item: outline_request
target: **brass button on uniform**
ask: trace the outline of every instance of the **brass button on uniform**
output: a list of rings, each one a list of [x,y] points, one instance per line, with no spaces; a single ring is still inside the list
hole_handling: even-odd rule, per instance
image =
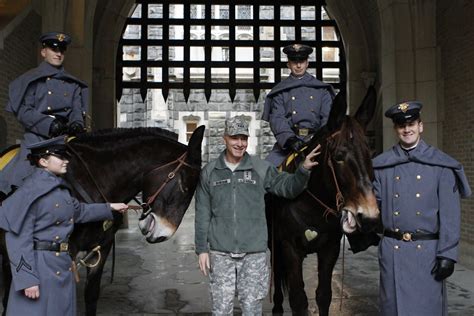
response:
[[[59,225],[61,222],[60,221],[56,221],[56,225]]]
[[[416,178],[418,180],[422,179],[421,178],[421,175],[417,175]]]
[[[48,95],[51,95],[52,93],[52,91],[48,91]]]
[[[297,112],[296,111],[292,111],[292,113],[294,116]]]
[[[49,77],[47,77],[48,82],[50,80],[52,79]]]
[[[73,218],[71,218],[70,217],[69,222],[73,222]]]
[[[399,249],[400,248],[397,244],[396,246],[395,244],[394,249]]]
[[[310,98],[311,99],[315,98],[311,95]]]
[[[57,275],[59,276],[61,273],[60,271],[57,271],[56,274]]]
[[[419,233],[422,231],[420,229],[416,229],[416,232]]]
[[[68,95],[67,91],[66,93],[65,91],[64,96],[67,97]]]
[[[399,181],[397,180],[400,180],[400,176],[397,176],[396,175],[395,180]]]
[[[60,236],[55,236],[55,240],[59,240]]]
[[[394,228],[396,229],[393,231],[398,232],[401,230],[399,228]]]
[[[401,213],[399,211],[395,211],[393,214],[396,216],[397,216]]]
[[[296,99],[295,96],[292,96],[291,99],[294,100]]]
[[[418,198],[422,195],[420,193],[416,193],[416,197]]]
[[[49,105],[47,108],[48,111],[51,111],[52,109]]]
[[[73,268],[69,267],[69,271],[72,271],[72,269]]]
[[[421,249],[422,248],[421,244],[418,244],[417,247],[417,249]]]
[[[55,255],[58,256],[61,254],[58,252],[56,252]]]
[[[58,202],[57,204],[56,202],[55,207],[58,208],[59,206]]]
[[[393,196],[396,198],[400,197],[399,196],[399,194],[397,193]]]
[[[418,210],[416,213],[417,216],[420,216],[421,214],[420,210],[419,212]]]

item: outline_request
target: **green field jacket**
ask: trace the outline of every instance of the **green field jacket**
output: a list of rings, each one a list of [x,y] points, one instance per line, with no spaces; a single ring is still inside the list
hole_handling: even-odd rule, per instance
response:
[[[311,172],[300,166],[294,174],[279,171],[267,161],[246,154],[234,172],[227,167],[224,160],[225,152],[223,150],[219,158],[207,164],[201,172],[200,179],[196,192],[195,239],[196,253],[198,254],[212,250],[235,253],[246,253],[266,251],[268,238],[265,211],[265,205],[264,196],[266,192],[290,199],[295,198],[305,189]]]

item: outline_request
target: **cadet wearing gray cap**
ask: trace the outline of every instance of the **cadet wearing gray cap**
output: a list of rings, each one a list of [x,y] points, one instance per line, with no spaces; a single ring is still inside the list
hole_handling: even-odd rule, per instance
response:
[[[384,236],[379,245],[380,283],[379,298],[381,315],[391,316],[400,315],[447,315],[446,289],[444,280],[453,273],[458,254],[458,245],[460,237],[460,197],[468,197],[472,193],[461,164],[443,152],[425,143],[421,138],[424,127],[420,115],[422,104],[417,101],[409,101],[393,105],[385,112],[385,116],[392,119],[399,142],[389,150],[376,157],[373,161],[375,172],[374,188],[381,212]]]
[[[284,47],[283,52],[287,55],[288,61],[287,66],[291,72],[290,76],[275,86],[266,97],[262,117],[262,119],[269,122],[272,131],[277,141],[269,155],[266,159],[276,166],[280,165],[288,154],[292,151],[298,151],[303,145],[303,141],[306,136],[315,132],[327,123],[334,95],[331,85],[322,82],[317,79],[306,71],[309,65],[308,56],[313,52],[312,48],[306,45],[298,44],[294,44]]]
[[[410,101],[397,104],[391,107],[385,112],[385,116],[392,119],[395,124],[403,124],[407,122],[411,122],[416,120],[420,118],[420,113],[422,108],[422,104],[417,101]]]
[[[202,170],[196,193],[195,240],[196,252],[199,256],[199,268],[206,276],[209,270],[212,281],[210,285],[213,315],[232,315],[236,287],[243,315],[262,315],[262,302],[267,294],[269,286],[269,270],[267,254],[267,231],[264,196],[267,192],[288,198],[294,198],[303,191],[309,178],[309,170],[318,163],[310,161],[317,156],[318,147],[309,154],[304,162],[294,174],[279,173],[274,165],[255,156],[250,156],[246,151],[248,143],[249,125],[245,117],[237,116],[226,121],[224,136],[225,149],[216,160],[209,162]]]
[[[27,151],[26,147],[30,144],[64,134],[74,135],[84,131],[84,120],[88,102],[87,84],[66,72],[63,66],[67,46],[71,43],[71,36],[60,32],[50,32],[42,35],[39,40],[42,46],[41,55],[44,60],[40,65],[17,78],[9,85],[9,101],[6,107],[7,111],[12,112],[25,129],[25,133],[20,152],[0,173],[0,191],[7,193],[11,190],[11,186],[19,187],[25,178],[34,171],[26,160]]]
[[[128,206],[123,203],[99,203],[91,204],[81,203],[71,196],[69,187],[62,177],[66,172],[69,161],[64,137],[61,136],[29,145],[30,154],[29,159],[35,166],[33,174],[26,179],[23,185],[0,205],[0,228],[6,231],[5,238],[12,275],[6,315],[44,315],[53,316],[76,315],[76,285],[71,267],[73,263],[69,253],[69,239],[75,224],[108,219],[113,219],[112,211],[125,212]]]

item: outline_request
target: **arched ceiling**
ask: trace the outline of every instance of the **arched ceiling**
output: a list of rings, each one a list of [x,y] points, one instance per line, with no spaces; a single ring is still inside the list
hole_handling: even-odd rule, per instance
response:
[[[0,0],[0,31],[4,27],[24,9],[29,5],[31,4],[32,0]]]

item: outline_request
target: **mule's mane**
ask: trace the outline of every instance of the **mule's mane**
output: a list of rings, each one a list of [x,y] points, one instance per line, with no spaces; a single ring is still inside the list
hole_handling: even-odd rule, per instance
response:
[[[98,142],[100,143],[114,141],[121,141],[125,139],[133,138],[152,137],[156,138],[156,137],[160,138],[164,140],[172,141],[176,142],[178,137],[176,133],[163,129],[155,127],[150,127],[146,128],[118,128],[104,129],[93,132],[86,133],[78,135],[75,141],[79,143],[89,143]]]
[[[70,144],[75,147],[79,146],[82,148],[90,148],[97,152],[112,151],[129,146],[132,144],[152,140],[153,142],[157,141],[161,142],[174,143],[183,146],[185,146],[177,141],[178,135],[165,129],[148,127],[149,128],[116,128],[99,130],[94,132],[86,133],[78,135]]]
[[[346,116],[341,126],[337,129],[333,131],[328,130],[327,126],[322,127],[314,136],[311,141],[309,145],[309,150],[311,150],[318,144],[320,144],[329,138],[334,134],[334,144],[337,148],[342,145],[348,141],[350,141],[356,144],[361,144],[365,142],[366,138],[364,130],[361,126],[356,119],[350,116]]]
[[[339,130],[340,131],[339,135],[341,136],[335,138],[335,144],[337,147],[342,145],[348,141],[350,141],[356,145],[358,144],[362,144],[366,141],[366,137],[363,129],[356,119],[352,118],[354,117],[347,116]]]

